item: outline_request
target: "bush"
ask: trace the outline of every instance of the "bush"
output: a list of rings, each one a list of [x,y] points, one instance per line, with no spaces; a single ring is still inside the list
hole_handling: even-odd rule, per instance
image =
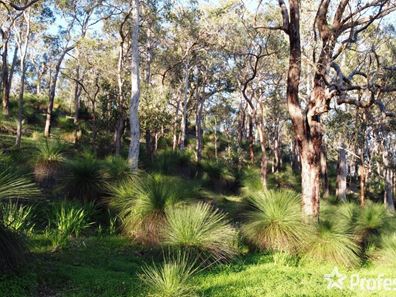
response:
[[[287,252],[296,252],[301,248],[309,233],[309,227],[303,223],[300,208],[300,199],[298,195],[289,191],[268,191],[258,194],[249,199],[254,209],[248,215],[247,221],[242,228],[243,233],[249,241],[262,250],[266,249]]]
[[[0,222],[0,272],[12,271],[16,269],[25,262],[26,258],[25,259],[26,244],[24,238],[19,234],[15,231],[10,229],[5,226]]]
[[[104,160],[103,164],[104,178],[110,182],[119,182],[131,176],[131,171],[129,166],[126,160],[119,156],[109,156]]]
[[[165,174],[179,174],[187,176],[191,176],[193,171],[192,167],[191,154],[185,151],[181,151],[177,150],[175,151],[169,150],[165,150],[160,152],[156,155],[152,164],[153,169],[158,172]]]
[[[382,248],[379,252],[378,255],[378,259],[381,264],[384,264],[396,267],[396,233],[393,233],[393,234],[385,236],[382,237]]]
[[[21,236],[16,232],[6,227],[2,219],[0,217],[0,270],[11,270],[15,269],[25,261],[25,243]],[[13,173],[10,168],[6,167],[0,174],[0,202],[5,199],[33,197],[37,196],[40,193],[33,183],[28,179],[24,177],[20,177]]]
[[[54,218],[50,225],[53,225],[55,227],[55,231],[52,237],[52,241],[54,248],[64,247],[68,242],[70,238],[79,236],[84,229],[88,228],[92,224],[89,220],[89,215],[87,210],[82,207],[77,206],[69,203],[62,203],[55,209]]]
[[[8,201],[8,202],[0,204],[0,217],[2,220],[4,225],[13,230],[17,232],[25,231],[30,233],[34,227],[34,223],[32,222],[33,218],[33,207],[31,206],[19,204],[15,202]]]
[[[228,259],[237,254],[236,235],[236,231],[229,223],[224,214],[214,209],[210,205],[203,203],[191,205],[185,205],[178,207],[174,207],[166,209],[166,225],[163,234],[163,241],[166,245],[204,254],[217,261]]]
[[[39,143],[37,149],[35,166],[34,167],[34,175],[36,180],[41,186],[46,187],[50,187],[54,185],[59,176],[62,163],[64,160],[63,153],[64,147],[58,142],[50,142],[46,140]]]
[[[198,296],[195,291],[193,286],[191,284],[191,278],[197,270],[195,267],[195,262],[189,260],[185,254],[179,254],[177,257],[165,259],[161,265],[154,264],[144,267],[143,271],[140,275],[140,279],[146,284],[149,290],[149,296],[156,297],[191,297]]]
[[[63,190],[69,198],[74,198],[83,201],[88,202],[97,200],[104,190],[104,179],[102,175],[102,167],[99,161],[91,155],[86,154],[81,158],[67,162],[66,167],[67,173],[63,180]]]
[[[334,222],[328,221],[321,221],[317,227],[317,231],[310,239],[307,243],[306,248],[305,259],[314,259],[314,261],[323,262],[330,262],[338,265],[349,266],[354,266],[358,264],[360,260],[359,257],[359,246],[353,241],[353,235],[345,232],[345,230],[339,228]]]
[[[166,208],[170,207],[193,194],[191,189],[178,179],[159,175],[137,174],[116,186],[110,186],[111,204],[117,210],[122,223],[124,232],[133,237],[142,243],[151,245],[160,243],[160,232],[164,224]]]

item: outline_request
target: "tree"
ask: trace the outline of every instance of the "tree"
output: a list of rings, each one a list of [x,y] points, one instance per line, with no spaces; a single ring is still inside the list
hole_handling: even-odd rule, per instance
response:
[[[308,220],[317,220],[319,216],[320,204],[320,155],[322,143],[322,128],[320,117],[331,108],[330,103],[335,97],[337,104],[349,103],[361,107],[379,106],[384,112],[388,114],[378,97],[381,93],[392,90],[382,84],[372,84],[369,79],[362,85],[354,84],[353,79],[357,76],[368,76],[357,69],[347,76],[343,74],[337,60],[349,46],[357,41],[360,33],[364,31],[377,20],[382,18],[396,9],[396,4],[392,1],[377,0],[373,1],[366,1],[355,6],[351,0],[339,0],[330,7],[331,0],[324,0],[320,2],[314,21],[315,41],[319,38],[321,43],[319,53],[314,52],[312,60],[314,64],[313,87],[306,104],[302,105],[299,92],[301,75],[301,64],[302,56],[300,26],[300,0],[288,0],[288,7],[284,0],[279,0],[278,4],[281,10],[282,22],[280,26],[265,26],[261,28],[272,30],[281,30],[288,35],[290,53],[287,86],[287,96],[289,113],[292,120],[296,139],[300,149],[302,185],[302,198],[303,210]],[[347,95],[352,91],[368,91],[370,97],[369,101],[360,100]],[[336,7],[334,13],[330,13],[332,7]],[[331,16],[333,21],[328,22]]]

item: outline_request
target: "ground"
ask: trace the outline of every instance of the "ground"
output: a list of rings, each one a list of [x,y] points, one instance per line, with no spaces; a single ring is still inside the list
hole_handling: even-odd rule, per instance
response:
[[[158,251],[146,251],[131,243],[128,239],[118,236],[98,236],[85,238],[72,242],[70,246],[60,251],[52,251],[46,237],[43,235],[34,237],[32,243],[32,253],[27,268],[13,276],[0,276],[0,296],[11,297],[46,296],[79,297],[135,297],[148,296],[138,277],[142,266],[158,260]],[[337,288],[327,289],[328,284],[323,275],[332,273],[334,265],[322,265],[299,262],[296,258],[282,254],[267,253],[243,255],[228,263],[215,266],[201,271],[195,276],[194,281],[200,296],[217,297],[246,297],[269,296],[273,297],[310,296],[314,297],[325,296],[372,296],[387,297],[396,296],[396,291],[385,291],[351,290],[347,289],[341,290]],[[349,279],[353,274],[357,274],[361,277],[371,277],[376,278],[381,274],[386,278],[396,278],[396,272],[390,268],[380,267],[371,265],[355,270],[348,270],[344,268],[339,268],[340,273],[346,275],[345,286],[349,287]]]

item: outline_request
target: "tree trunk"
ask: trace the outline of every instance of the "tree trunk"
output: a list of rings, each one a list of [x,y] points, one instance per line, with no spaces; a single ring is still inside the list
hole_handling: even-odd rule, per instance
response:
[[[344,146],[342,146],[338,148],[338,161],[337,165],[336,192],[336,196],[340,201],[345,202],[346,202],[347,179],[347,165],[346,152],[344,148]]]
[[[185,146],[187,122],[187,106],[188,100],[189,80],[189,61],[187,61],[185,65],[184,82],[184,93],[183,106],[181,124],[180,148],[182,150],[184,150]]]
[[[248,115],[248,124],[249,130],[248,135],[249,147],[249,151],[250,161],[253,165],[254,163],[254,143],[253,126],[253,120],[251,115]]]
[[[265,131],[262,118],[260,118],[257,127],[258,125],[258,131],[260,143],[261,151],[261,156],[260,173],[263,189],[267,189],[267,166],[268,160],[267,162],[266,147],[266,142]]]
[[[46,119],[44,131],[44,136],[49,138],[50,134],[52,121],[52,116],[56,91],[56,87],[58,78],[60,71],[61,65],[65,56],[68,52],[74,48],[75,47],[69,47],[64,50],[58,60],[56,65],[55,70],[54,76],[51,81],[52,82],[50,87],[49,102],[47,109]]]
[[[303,146],[301,150],[301,161],[302,193],[302,208],[305,215],[307,221],[318,220],[320,205],[320,151],[315,151],[313,147],[309,147]]]
[[[131,67],[131,90],[130,113],[130,122],[131,140],[129,148],[128,158],[128,162],[132,171],[136,171],[138,168],[139,153],[140,139],[140,129],[138,109],[139,105],[140,95],[140,82],[139,65],[140,61],[139,46],[139,36],[140,14],[140,0],[132,0],[132,35],[131,40],[132,44],[131,48],[132,52]]]
[[[214,132],[214,142],[215,158],[217,162],[218,159],[218,146],[217,141],[218,143],[217,130],[217,120],[215,115],[214,120],[215,125]]]
[[[115,129],[114,140],[115,151],[115,155],[120,155],[122,142],[122,136],[124,129],[124,121],[120,116],[117,120]]]
[[[150,129],[146,129],[145,134],[145,139],[146,153],[150,160],[151,158],[152,160],[152,151],[151,134]]]
[[[77,124],[79,119],[80,102],[81,88],[80,84],[77,82],[75,83],[74,96],[74,105],[75,109],[74,118],[74,123]],[[76,73],[76,77],[77,81],[80,81],[80,68],[81,67],[77,66]]]
[[[328,198],[329,196],[329,182],[328,178],[327,161],[327,152],[325,144],[322,145],[321,154],[321,172],[322,186],[323,196],[324,198]]]
[[[197,102],[196,119],[196,159],[199,163],[202,159],[203,139],[202,122],[202,116],[203,108],[204,104],[202,99],[198,98]]]
[[[173,127],[173,145],[172,147],[174,152],[176,150],[178,142],[178,122],[180,106],[180,100],[178,97],[176,106],[175,117]]]
[[[390,168],[386,168],[384,171],[385,177],[385,183],[384,202],[385,206],[392,212],[395,212],[395,206],[393,198],[393,180],[392,171]]]
[[[18,115],[17,128],[16,139],[16,143],[15,143],[18,148],[20,147],[22,136],[23,115],[23,105],[24,91],[25,87],[24,85],[26,73],[25,58],[26,57],[21,57],[21,68],[22,72],[20,82],[21,80],[20,93],[19,91],[18,104]]]
[[[359,174],[359,179],[360,187],[359,196],[360,206],[363,207],[365,206],[365,196],[366,188],[367,174],[367,170],[365,166],[363,160],[362,162],[359,166],[359,170],[358,168]]]
[[[8,49],[9,37],[4,35],[3,33],[2,39],[3,37],[3,43],[2,64],[2,99],[3,113],[5,116],[9,116],[9,95],[10,93],[9,78],[8,71],[9,73],[8,58]]]

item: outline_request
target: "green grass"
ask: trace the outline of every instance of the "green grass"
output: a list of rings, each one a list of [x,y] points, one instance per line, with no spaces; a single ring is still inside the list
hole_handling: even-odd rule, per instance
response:
[[[89,296],[106,297],[147,297],[148,291],[139,278],[144,266],[152,263],[155,254],[154,261],[159,262],[161,252],[145,251],[140,247],[132,244],[129,240],[118,236],[92,237],[76,240],[67,248],[61,251],[51,252],[51,247],[48,239],[43,235],[35,235],[32,242],[33,259],[27,268],[17,275],[0,276],[0,296],[25,297],[40,296],[85,297]],[[217,297],[245,297],[268,296],[274,297],[299,296],[384,296],[389,297],[396,296],[396,291],[390,292],[379,291],[374,293],[362,290],[354,292],[350,290],[327,289],[327,282],[322,276],[332,271],[333,265],[320,265],[298,264],[298,261],[276,261],[279,255],[268,253],[246,255],[230,263],[218,265],[198,273],[192,283],[200,296]],[[348,271],[340,267],[340,272],[349,276],[355,273],[360,273],[361,277],[376,277],[380,272],[386,276],[396,278],[396,273],[395,269],[378,266],[370,266]]]

